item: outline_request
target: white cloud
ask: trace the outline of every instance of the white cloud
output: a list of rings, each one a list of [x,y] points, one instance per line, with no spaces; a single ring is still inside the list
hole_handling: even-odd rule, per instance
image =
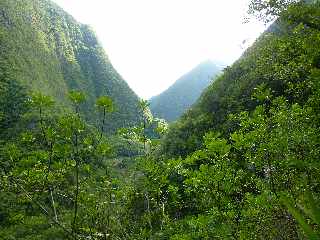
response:
[[[202,61],[209,58],[230,64],[239,57],[244,49],[241,47],[243,40],[247,40],[247,44],[252,42],[265,28],[262,23],[253,22],[249,24],[242,24],[248,1],[249,0],[127,0],[53,0],[57,3],[82,23],[90,24],[95,30],[98,36],[114,66],[139,96],[146,98],[159,93],[171,85],[176,79]]]

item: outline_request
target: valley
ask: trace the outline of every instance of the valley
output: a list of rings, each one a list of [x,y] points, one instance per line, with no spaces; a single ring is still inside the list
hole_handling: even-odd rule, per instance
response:
[[[58,5],[49,0],[0,0],[0,239],[8,240],[19,239],[39,240],[72,239],[124,239],[128,240],[159,239],[181,240],[202,239],[320,239],[320,173],[319,169],[320,145],[320,1],[249,1],[248,9],[249,15],[272,24],[231,66],[222,66],[215,61],[204,61],[176,81],[164,92],[148,101],[140,98],[116,70],[91,27],[80,23]]]

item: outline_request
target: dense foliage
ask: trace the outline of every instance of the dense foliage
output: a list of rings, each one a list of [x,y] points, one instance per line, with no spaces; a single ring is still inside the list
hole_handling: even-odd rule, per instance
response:
[[[119,129],[118,135],[110,136],[108,129],[109,115],[118,110],[110,96],[103,96],[96,99],[94,108],[100,118],[96,127],[85,122],[88,95],[80,91],[69,91],[66,95],[73,109],[62,111],[52,98],[39,92],[27,96],[25,89],[16,82],[15,74],[3,70],[0,80],[1,123],[0,170],[0,236],[4,239],[187,239],[320,239],[320,48],[320,3],[285,1],[252,1],[253,6],[258,6],[255,11],[267,11],[267,16],[273,16],[268,9],[281,12],[281,16],[259,40],[233,65],[224,70],[223,74],[206,89],[194,107],[168,129],[164,121],[152,117],[147,101],[139,101],[139,119],[135,127]],[[18,111],[13,115],[9,104],[17,106]],[[162,141],[148,137],[165,135]]]
[[[0,63],[0,136],[4,134],[4,130],[12,129],[10,130],[14,131],[15,124],[19,121],[20,115],[27,111],[27,104],[26,106],[27,95],[26,91],[11,75]],[[10,135],[14,135],[11,131]]]
[[[36,93],[31,96],[29,103],[31,110],[23,117],[25,122],[29,122],[29,127],[21,131],[16,139],[8,140],[1,148],[1,194],[0,217],[1,226],[0,230],[2,239],[77,239],[84,236],[112,235],[109,225],[122,220],[111,218],[110,212],[116,210],[118,214],[125,209],[119,205],[117,210],[111,199],[116,198],[114,193],[118,184],[112,180],[112,163],[105,160],[112,155],[111,145],[103,134],[106,123],[106,116],[112,109],[112,103],[108,97],[102,97],[97,100],[97,106],[103,114],[101,121],[101,130],[98,131],[86,124],[80,114],[80,110],[85,100],[85,94],[74,91],[68,95],[75,108],[75,113],[54,115],[54,102],[51,98],[40,93]],[[125,217],[127,213],[123,212],[121,216]],[[112,231],[119,231],[114,227]],[[109,217],[105,217],[106,212]]]
[[[188,73],[183,76],[179,79],[171,86],[165,91],[159,95],[151,98],[150,101],[150,108],[152,112],[156,117],[164,119],[171,122],[176,120],[188,109],[195,103],[200,96],[204,89],[208,87],[220,72],[222,68],[221,66],[213,62],[208,60],[200,64]]]
[[[287,9],[282,16],[246,53],[205,91],[193,109],[189,110],[182,118],[170,128],[155,159],[149,159],[151,167],[146,168],[149,184],[155,192],[161,192],[166,196],[164,201],[158,198],[155,202],[159,205],[164,203],[167,223],[160,232],[165,239],[319,239],[319,126],[320,33],[319,29],[320,3],[309,4],[299,3],[283,7]]]

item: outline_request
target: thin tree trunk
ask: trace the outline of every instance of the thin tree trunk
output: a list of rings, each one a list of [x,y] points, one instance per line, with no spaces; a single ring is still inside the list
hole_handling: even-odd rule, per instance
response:
[[[76,233],[75,235],[75,239],[77,239],[77,223],[78,205],[79,186],[79,160],[78,141],[78,134],[76,130],[75,133],[75,145],[74,143],[76,150],[75,154],[76,168],[76,177],[75,175],[76,185],[75,195],[74,206],[74,213],[73,226],[72,230]],[[79,113],[79,109],[77,106],[76,110],[77,116],[78,114],[78,118],[80,118]]]
[[[75,194],[74,211],[73,227],[73,231],[77,234],[77,219],[78,207],[78,203],[79,187],[79,161],[80,160],[76,159],[76,189]],[[76,236],[75,239],[77,239]]]

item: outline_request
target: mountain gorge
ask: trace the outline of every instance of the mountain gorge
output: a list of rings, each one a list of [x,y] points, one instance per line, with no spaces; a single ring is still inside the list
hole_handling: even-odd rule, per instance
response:
[[[88,121],[94,124],[97,118],[96,112],[90,110],[96,98],[103,95],[109,95],[113,100],[117,110],[108,117],[108,130],[113,131],[122,126],[130,126],[137,122],[138,116],[138,98],[113,67],[94,33],[90,27],[79,23],[55,4],[46,0],[34,0],[30,1],[22,0],[13,1],[4,0],[0,2],[0,62],[4,72],[9,72],[29,92],[38,91],[51,96],[61,105],[70,109],[71,105],[66,94],[71,90],[83,90],[87,96],[87,102],[83,110]]]
[[[161,119],[153,118],[147,101],[139,100],[115,70],[89,27],[80,24],[54,4],[46,0],[0,0],[0,223],[0,239],[52,240],[65,239],[80,240],[84,239],[101,240],[111,239],[144,240],[255,239],[320,239],[320,26],[320,1],[284,1],[250,0],[249,12],[266,21],[276,20],[234,64],[223,69],[213,81],[206,76],[221,71],[213,63],[205,62],[184,76],[165,92],[150,102],[156,116],[176,120],[169,125]],[[192,106],[183,113],[180,109],[190,96],[194,97]],[[198,98],[193,95],[201,82],[204,89]],[[156,113],[157,106],[165,112]],[[157,101],[167,105],[156,105]]]
[[[204,89],[209,86],[209,85],[220,72],[223,67],[219,64],[217,64],[209,60],[201,63],[188,73],[180,78],[171,86],[165,91],[159,95],[151,98],[150,100],[150,108],[155,117],[162,118],[170,122],[178,119],[199,97]]]

